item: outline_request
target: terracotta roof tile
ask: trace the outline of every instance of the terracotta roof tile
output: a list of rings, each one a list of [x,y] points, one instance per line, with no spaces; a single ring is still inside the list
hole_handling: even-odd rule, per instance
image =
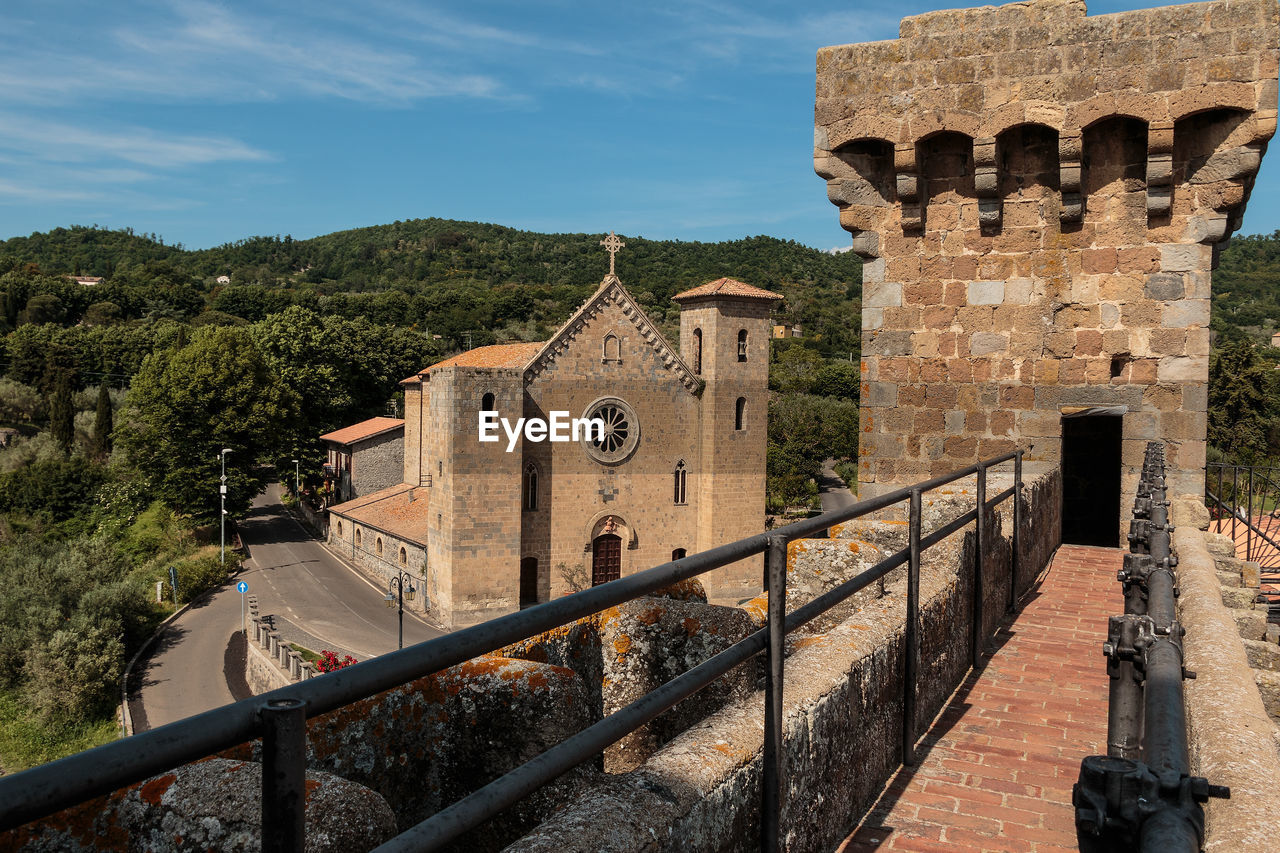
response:
[[[426,546],[429,515],[428,495],[425,488],[402,483],[329,508],[330,515],[339,515],[352,521],[380,530],[393,536]],[[394,559],[394,555],[389,555],[387,559]]]
[[[730,278],[721,278],[683,292],[671,298],[676,301],[711,296],[730,296],[744,298],[779,300],[783,299],[782,295],[746,284]]]
[[[453,366],[488,368],[521,368],[527,365],[543,346],[546,342],[521,342],[478,347],[443,360],[403,380],[400,384],[418,382],[425,373],[437,368]]]
[[[321,436],[321,440],[344,444],[349,444],[376,436],[404,425],[404,421],[400,419],[383,417],[376,417],[340,429]]]

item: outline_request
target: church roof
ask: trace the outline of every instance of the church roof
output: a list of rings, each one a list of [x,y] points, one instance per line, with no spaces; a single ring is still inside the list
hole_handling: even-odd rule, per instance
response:
[[[348,445],[404,426],[404,419],[382,417],[375,417],[320,436],[320,440]]]
[[[608,274],[602,281],[599,287],[550,339],[540,347],[535,357],[529,361],[525,369],[525,382],[535,380],[560,353],[566,351],[574,340],[585,329],[586,323],[609,304],[616,304],[640,334],[641,339],[657,353],[664,367],[672,371],[677,379],[690,393],[699,394],[703,385],[676,350],[668,343],[640,306],[634,300],[616,275]]]
[[[423,545],[427,545],[429,513],[428,498],[426,489],[401,483],[329,508],[329,512],[396,537]]]
[[[524,368],[544,345],[545,342],[521,342],[484,346],[460,353],[437,363],[403,380],[401,384],[420,381],[424,374],[438,368],[456,366],[487,368]]]
[[[784,299],[782,295],[770,291],[755,287],[733,279],[723,277],[706,284],[687,290],[672,297],[673,301],[715,296],[728,296],[742,298],[777,300]]]

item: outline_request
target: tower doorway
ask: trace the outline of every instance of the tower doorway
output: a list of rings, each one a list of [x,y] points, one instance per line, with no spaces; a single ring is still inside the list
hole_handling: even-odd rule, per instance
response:
[[[1121,454],[1123,408],[1092,408],[1079,413],[1064,414],[1062,420],[1062,453],[1063,501],[1062,540],[1064,544],[1070,544],[1118,547],[1120,534]]]
[[[523,608],[538,603],[538,561],[536,557],[528,557],[522,559],[520,563],[520,607]]]
[[[613,534],[602,534],[593,541],[592,585],[597,586],[620,578],[621,556],[621,538]]]

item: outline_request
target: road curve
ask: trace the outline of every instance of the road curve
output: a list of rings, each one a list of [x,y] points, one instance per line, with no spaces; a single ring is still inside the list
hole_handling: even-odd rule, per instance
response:
[[[397,610],[385,607],[384,593],[317,542],[280,504],[278,486],[257,497],[247,518],[238,527],[250,555],[243,571],[223,587],[193,606],[163,629],[147,658],[140,660],[131,680],[130,709],[135,731],[144,731],[232,702],[237,698],[228,686],[223,667],[240,649],[229,647],[234,634],[241,629],[242,601],[234,583],[244,580],[258,599],[260,614],[275,615],[283,636],[319,651],[326,648],[353,655],[362,660],[397,649]],[[407,611],[404,620],[405,646],[442,634]]]

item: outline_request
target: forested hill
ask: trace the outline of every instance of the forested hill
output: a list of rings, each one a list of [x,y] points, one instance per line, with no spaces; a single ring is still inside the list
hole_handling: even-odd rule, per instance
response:
[[[1212,281],[1213,325],[1218,332],[1232,336],[1242,332],[1256,339],[1268,338],[1280,325],[1280,230],[1270,235],[1235,236],[1221,255],[1218,269],[1214,272]]]
[[[361,313],[451,337],[470,331],[475,346],[488,330],[500,337],[539,335],[564,320],[597,285],[608,267],[600,235],[535,233],[494,225],[432,218],[350,230],[305,240],[282,237],[254,237],[207,250],[188,250],[133,231],[74,226],[0,242],[0,270],[57,277],[72,274],[102,276],[128,301],[121,288],[133,288],[134,302],[167,303],[189,319],[203,308],[254,321],[290,303],[348,316]],[[821,336],[823,348],[848,352],[857,348],[857,326],[849,321],[860,291],[860,261],[851,253],[835,255],[765,236],[720,243],[647,240],[623,235],[627,247],[618,255],[617,270],[624,283],[644,306],[660,314],[669,308],[671,294],[725,275],[781,292],[788,298],[780,315]],[[231,285],[216,285],[217,276],[230,276]],[[135,313],[122,304],[125,320]]]

